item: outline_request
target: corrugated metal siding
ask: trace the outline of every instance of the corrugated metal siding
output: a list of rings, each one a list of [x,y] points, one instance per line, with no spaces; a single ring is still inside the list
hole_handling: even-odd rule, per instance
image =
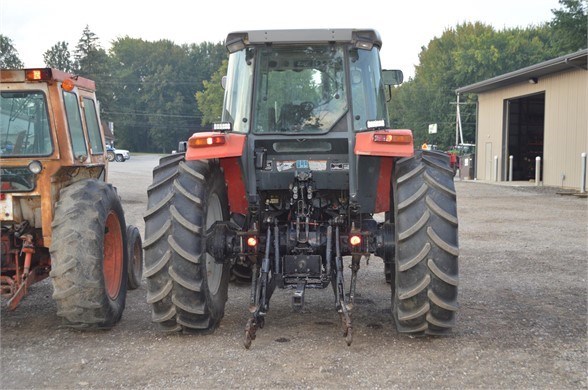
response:
[[[561,173],[565,174],[564,187],[579,188],[581,169],[581,153],[588,152],[588,71],[579,69],[542,77],[537,84],[523,83],[485,93],[479,94],[479,108],[476,159],[476,177],[481,180],[494,180],[493,174],[488,175],[488,164],[492,164],[493,156],[498,156],[499,162],[503,161],[502,149],[503,145],[504,100],[512,99],[538,93],[545,92],[545,105],[543,179],[544,185],[553,186],[562,186]],[[492,156],[487,156],[487,143],[491,143]],[[498,180],[506,180],[502,173],[499,166]]]
[[[495,91],[487,93],[479,94],[479,101],[478,130],[476,145],[476,177],[481,180],[493,180],[492,169],[494,155],[497,155],[500,162],[501,158],[503,115],[503,98]]]

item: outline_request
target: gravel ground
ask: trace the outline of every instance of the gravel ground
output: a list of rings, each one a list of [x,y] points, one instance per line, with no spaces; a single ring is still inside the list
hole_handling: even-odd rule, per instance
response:
[[[557,195],[555,189],[509,186],[457,181],[460,233],[460,309],[453,335],[442,338],[410,338],[396,333],[390,314],[390,288],[384,281],[383,262],[373,257],[367,266],[364,260],[359,274],[354,314],[355,338],[349,348],[341,335],[331,289],[307,291],[305,311],[295,314],[290,307],[291,290],[277,290],[264,327],[249,351],[242,347],[243,330],[247,320],[248,286],[231,284],[224,322],[212,336],[193,336],[160,333],[152,323],[144,286],[128,293],[126,310],[120,323],[110,331],[80,332],[60,327],[49,280],[34,285],[17,311],[1,311],[1,354],[0,387],[4,389],[100,389],[123,388],[143,389],[196,388],[473,388],[570,389],[587,388],[587,314],[588,204],[586,199]],[[158,163],[155,156],[134,156],[128,162],[110,164],[110,181],[116,185],[123,200],[127,222],[144,231],[142,216],[146,206],[146,189],[151,181],[151,170]]]

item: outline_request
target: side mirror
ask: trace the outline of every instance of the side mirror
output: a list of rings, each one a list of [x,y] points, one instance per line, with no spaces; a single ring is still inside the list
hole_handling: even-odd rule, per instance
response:
[[[384,84],[387,85],[400,85],[403,81],[403,72],[400,70],[382,70],[382,75]]]
[[[178,145],[178,148],[177,153],[185,153],[187,149],[187,141],[180,141]]]
[[[226,89],[227,78],[226,74],[224,77],[223,75],[221,81],[221,85],[224,91],[225,88]]]

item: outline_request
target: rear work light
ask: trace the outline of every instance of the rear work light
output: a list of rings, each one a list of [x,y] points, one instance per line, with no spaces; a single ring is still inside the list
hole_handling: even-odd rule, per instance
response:
[[[355,234],[350,236],[349,241],[352,246],[356,246],[360,244],[361,244],[362,238],[361,240],[361,235],[360,235]]]
[[[232,126],[230,122],[222,122],[218,123],[214,123],[213,126],[213,130],[216,131],[231,131]]]
[[[385,121],[382,119],[378,119],[380,120],[368,120],[366,123],[367,128],[370,129],[381,129],[385,128]]]
[[[199,147],[218,146],[226,144],[226,138],[224,134],[209,136],[197,137],[193,137],[189,139],[188,144],[191,147]]]
[[[406,134],[391,134],[381,133],[379,134],[377,133],[373,135],[373,141],[378,143],[401,144],[408,144],[412,143],[412,135]]]
[[[25,79],[28,81],[47,81],[52,79],[52,73],[50,68],[43,68],[41,69],[26,69],[25,72]]]
[[[247,240],[247,245],[250,247],[255,247],[257,244],[257,238],[255,237],[249,237]]]

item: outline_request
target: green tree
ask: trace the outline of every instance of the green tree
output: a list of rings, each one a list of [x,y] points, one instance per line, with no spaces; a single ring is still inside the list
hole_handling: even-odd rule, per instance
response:
[[[74,51],[74,61],[72,65],[72,71],[82,76],[95,81],[97,89],[95,93],[100,104],[101,113],[110,111],[113,99],[114,99],[114,94],[110,80],[111,76],[112,61],[104,49],[100,47],[98,37],[90,30],[88,25],[86,25],[78,42]],[[102,115],[102,119],[109,120],[108,115]]]
[[[203,88],[203,81],[208,80],[226,56],[223,46],[219,44],[204,43],[199,45],[185,45],[179,46],[168,40],[152,42],[126,37],[115,40],[109,53],[112,64],[112,74],[109,80],[113,87],[113,97],[112,108],[105,113],[114,122],[117,145],[124,146],[130,149],[144,151],[167,152],[177,148],[178,141],[187,140],[191,134],[201,128],[201,114],[194,100],[195,93]]]
[[[477,22],[461,24],[446,30],[441,36],[430,41],[428,46],[422,48],[419,58],[419,64],[415,70],[415,77],[394,90],[389,108],[393,125],[400,127],[413,128],[416,145],[425,142],[437,144],[440,148],[447,148],[455,143],[456,101],[455,89],[552,58],[555,52],[550,45],[551,32],[547,25],[523,29],[519,28],[497,31],[491,26]],[[465,142],[473,142],[475,138],[475,106],[476,96],[465,96],[460,100],[467,105],[461,106]],[[438,134],[428,135],[428,124],[438,123]]]
[[[74,69],[81,75],[95,80],[101,76],[105,76],[109,75],[110,62],[107,54],[103,48],[99,45],[99,39],[96,34],[89,30],[89,26],[86,25],[78,42],[74,51]]]
[[[78,42],[74,51],[74,59],[76,68],[79,68],[83,66],[82,64],[90,54],[92,52],[101,49],[98,42],[99,38],[90,30],[88,25],[86,25]]]
[[[10,69],[23,68],[24,64],[18,56],[18,52],[13,45],[12,40],[8,37],[0,33],[0,68],[6,69]]]
[[[66,72],[74,72],[74,66],[68,46],[68,42],[62,41],[58,42],[43,54],[44,61],[46,66],[54,68],[59,69]]]
[[[439,37],[433,38],[426,47],[423,47],[419,56],[419,64],[415,70],[415,77],[393,90],[389,107],[392,124],[396,127],[413,128],[416,145],[424,142],[435,143],[444,148],[455,144],[455,123],[456,119],[455,92],[457,88],[497,76],[587,47],[587,4],[585,0],[560,0],[562,8],[558,10],[552,10],[554,17],[551,22],[525,28],[506,29],[497,31],[493,27],[479,23],[463,23],[447,30]],[[461,102],[466,104],[461,107],[465,141],[473,142],[475,137],[475,111],[477,95],[460,96]],[[427,129],[430,123],[438,123],[438,135],[429,135]]]
[[[198,84],[199,89],[202,88],[202,82],[205,80],[209,80],[214,73],[219,69],[223,60],[227,59],[227,52],[224,44],[220,43],[203,42],[199,44],[193,44],[182,47],[186,50],[188,60],[186,63],[187,69],[182,70],[193,76],[194,79]]]
[[[105,117],[114,123],[116,142],[117,146],[140,151],[152,151],[148,125],[146,103],[142,96],[142,82],[148,73],[142,57],[146,56],[148,42],[139,39],[126,37],[115,40],[109,53],[113,64],[112,75],[109,81],[113,92],[112,108],[105,111]]]
[[[588,47],[588,30],[587,17],[588,3],[584,0],[558,0],[562,8],[552,10],[554,17],[550,23],[550,26],[553,30],[554,40],[554,44],[559,50],[559,54],[563,55],[575,51]]]
[[[211,79],[207,81],[203,81],[204,89],[201,91],[196,92],[195,97],[197,101],[199,110],[202,112],[202,125],[220,121],[221,117],[223,100],[224,94],[224,90],[221,85],[222,77],[226,75],[227,71],[228,61],[224,60],[222,63],[220,68],[212,75]]]

